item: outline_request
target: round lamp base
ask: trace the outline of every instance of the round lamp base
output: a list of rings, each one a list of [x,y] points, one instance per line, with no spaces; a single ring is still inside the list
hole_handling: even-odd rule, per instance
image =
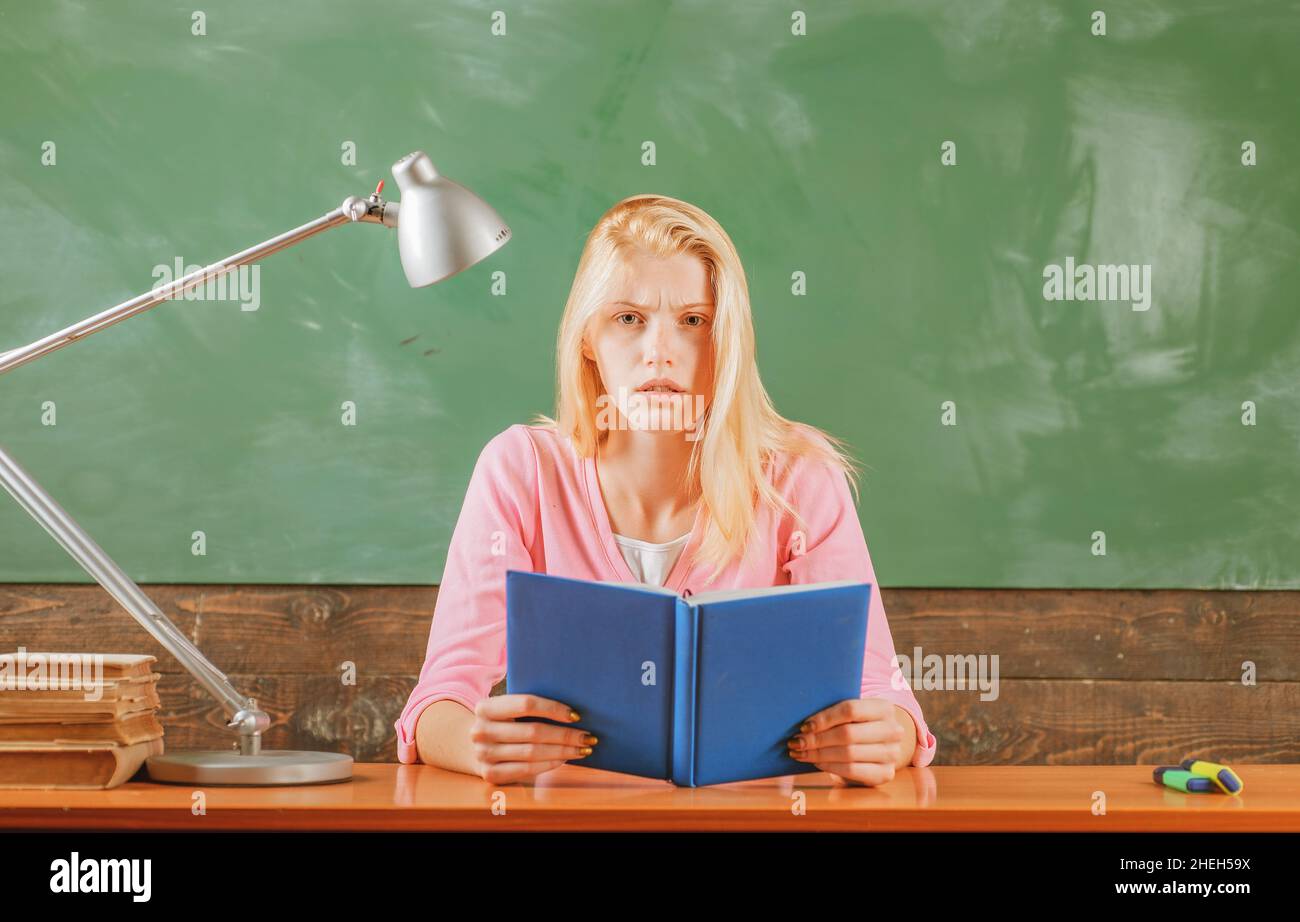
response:
[[[154,782],[209,786],[266,786],[322,784],[349,781],[353,778],[353,758],[347,754],[307,751],[262,751],[259,755],[245,756],[232,750],[167,753],[150,757],[146,761],[148,775]]]

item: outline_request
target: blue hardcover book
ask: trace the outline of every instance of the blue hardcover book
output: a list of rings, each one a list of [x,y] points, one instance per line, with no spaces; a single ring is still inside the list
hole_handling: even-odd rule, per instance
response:
[[[809,716],[839,701],[860,697],[871,584],[849,581],[710,592],[684,598],[669,590],[645,584],[596,582],[513,570],[507,572],[507,692],[536,694],[565,703],[582,715],[576,726],[600,738],[591,756],[568,763],[667,780],[684,787],[818,771],[814,765],[789,758],[786,742]]]

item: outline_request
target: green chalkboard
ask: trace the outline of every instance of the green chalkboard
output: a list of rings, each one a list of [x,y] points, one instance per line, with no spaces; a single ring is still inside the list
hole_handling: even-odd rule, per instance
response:
[[[316,217],[388,177],[391,163],[414,148],[492,203],[514,230],[511,244],[472,270],[426,290],[406,287],[390,230],[343,226],[262,262],[258,310],[230,301],[169,303],[0,377],[0,441],[140,582],[436,583],[475,457],[494,433],[552,408],[554,335],[585,235],[605,208],[630,193],[658,191],[699,203],[729,230],[748,268],[763,377],[781,412],[840,434],[866,466],[860,514],[884,586],[1300,587],[1300,202],[1299,11],[1294,3],[1144,2],[625,2],[229,1],[207,5],[199,36],[191,7],[139,1],[89,4],[25,3],[0,7],[0,253],[0,350],[27,343],[151,287],[153,266],[212,261]],[[6,495],[0,494],[0,580],[84,581],[88,578]],[[1116,301],[1116,275],[1049,291],[1045,268],[1131,266],[1146,293]],[[344,402],[356,404],[356,426],[342,425]]]

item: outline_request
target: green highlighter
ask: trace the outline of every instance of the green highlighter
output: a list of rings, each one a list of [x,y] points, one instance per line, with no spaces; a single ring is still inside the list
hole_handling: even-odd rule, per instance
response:
[[[1206,793],[1215,791],[1215,784],[1211,779],[1176,766],[1160,766],[1153,769],[1153,777],[1156,782],[1181,791],[1191,793]]]
[[[1234,771],[1225,765],[1188,758],[1181,763],[1181,768],[1196,775],[1210,779],[1212,783],[1225,793],[1232,795],[1238,794],[1243,788],[1243,784]]]

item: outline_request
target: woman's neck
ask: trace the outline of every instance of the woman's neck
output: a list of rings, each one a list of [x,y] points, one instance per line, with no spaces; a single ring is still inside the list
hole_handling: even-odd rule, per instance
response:
[[[606,505],[615,526],[650,532],[672,531],[676,523],[693,516],[699,492],[695,485],[687,485],[687,474],[693,443],[686,440],[680,432],[662,432],[612,429],[597,449],[599,478]]]

